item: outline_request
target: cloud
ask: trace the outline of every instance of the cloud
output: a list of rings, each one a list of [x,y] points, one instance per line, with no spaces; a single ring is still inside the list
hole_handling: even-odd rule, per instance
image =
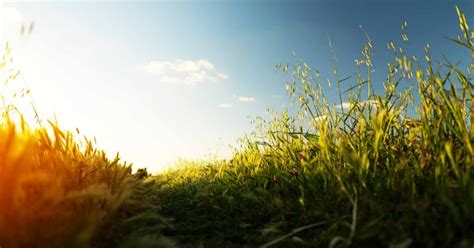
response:
[[[202,59],[198,60],[177,60],[173,61],[155,60],[144,65],[140,66],[142,70],[158,77],[160,82],[176,84],[195,85],[205,82],[217,82],[228,78],[228,75],[218,71],[212,63],[206,59]]]
[[[335,106],[334,108],[337,109],[349,109],[354,105],[348,102],[342,102],[344,103]]]
[[[375,100],[365,100],[367,101],[362,101],[357,104],[361,107],[365,107],[366,108],[370,106],[374,108],[378,108],[379,104],[379,102]],[[351,109],[354,105],[354,103],[344,102],[341,104],[339,104],[333,107],[336,109],[342,109],[346,110]]]
[[[255,100],[255,97],[239,96],[238,99],[239,101],[244,102],[255,102],[256,98]]]
[[[379,102],[375,100],[365,100],[367,101],[355,102],[357,103],[344,102],[341,104],[335,105],[333,109],[337,111],[340,110],[348,110],[350,109],[357,104],[359,107],[364,108],[366,109],[370,107],[374,109],[380,108],[379,107]],[[323,115],[317,116],[312,119],[312,123],[314,127],[315,126],[320,123],[324,121],[327,121],[329,116],[325,114]]]
[[[217,106],[220,108],[232,108],[235,104],[235,106],[239,106],[240,102],[247,103],[256,101],[256,98],[251,96],[238,96],[234,94],[233,93],[233,98],[232,103],[226,102],[227,103],[222,103]]]
[[[221,108],[231,108],[233,105],[229,103],[221,103],[223,104],[219,104],[218,107]]]

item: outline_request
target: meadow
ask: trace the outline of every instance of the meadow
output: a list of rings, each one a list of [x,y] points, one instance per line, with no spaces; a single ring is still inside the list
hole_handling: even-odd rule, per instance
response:
[[[64,131],[54,122],[29,125],[18,110],[4,98],[0,128],[0,247],[327,247],[472,247],[474,243],[474,127],[474,113],[472,73],[474,69],[474,33],[468,25],[466,16],[456,7],[459,22],[459,36],[451,40],[471,55],[471,60],[456,64],[443,57],[441,64],[431,57],[429,44],[425,46],[424,56],[419,58],[404,51],[409,38],[406,33],[407,23],[402,23],[402,39],[406,43],[386,45],[394,56],[387,59],[387,74],[384,82],[376,82],[371,78],[373,45],[369,35],[360,57],[356,59],[354,76],[346,78],[340,77],[334,60],[334,80],[326,81],[317,70],[298,58],[294,64],[277,65],[276,69],[291,78],[284,84],[295,109],[279,112],[270,112],[272,119],[256,118],[254,132],[242,138],[231,160],[186,161],[163,173],[151,175],[143,168],[135,172],[117,156],[112,158],[95,147],[95,142],[80,135],[79,131]],[[328,99],[322,86],[328,83],[338,90],[338,99]],[[0,68],[6,68],[10,60],[7,46]],[[383,83],[383,92],[375,92],[373,85]]]

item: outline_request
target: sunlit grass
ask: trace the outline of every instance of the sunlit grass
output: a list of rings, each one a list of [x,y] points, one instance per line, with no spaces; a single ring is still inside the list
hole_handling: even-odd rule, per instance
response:
[[[19,91],[11,90],[10,84],[15,83],[17,72],[8,68],[10,61],[8,44],[0,68],[4,78],[2,96],[0,127],[0,247],[90,247],[88,246],[105,247],[118,245],[118,241],[124,241],[127,235],[135,231],[124,227],[124,223],[132,223],[134,218],[140,218],[151,223],[156,223],[155,227],[166,222],[157,218],[152,206],[143,197],[143,182],[138,176],[131,173],[131,165],[121,162],[118,156],[110,160],[104,152],[95,148],[94,141],[81,137],[78,130],[71,132],[62,130],[54,121],[43,122],[38,116],[28,90],[20,87]],[[33,125],[27,123],[21,110],[15,105],[15,101],[22,101],[31,104]],[[154,240],[160,240],[159,234]]]
[[[440,66],[434,64],[427,43],[423,59],[404,52],[408,38],[406,21],[402,25],[402,44],[389,43],[387,47],[392,51],[393,59],[388,60],[388,73],[384,82],[382,95],[373,90],[372,63],[373,44],[369,36],[355,65],[357,74],[349,78],[339,77],[335,62],[333,80],[323,79],[318,71],[302,60],[297,60],[295,64],[277,65],[278,69],[292,77],[285,86],[298,111],[272,112],[273,120],[257,119],[256,133],[243,140],[243,147],[231,160],[213,163],[200,163],[156,176],[158,200],[162,214],[176,218],[176,238],[193,246],[274,246],[289,247],[350,246],[389,246],[470,247],[474,242],[474,168],[472,143],[474,138],[472,125],[474,106],[472,100],[472,61],[468,61],[471,68],[461,68],[445,60]],[[473,54],[473,37],[464,15],[458,10],[461,33],[454,41]],[[327,82],[338,89],[338,99],[329,99],[325,96],[322,85]]]
[[[467,62],[471,68],[462,68],[445,60],[441,66],[433,64],[427,44],[424,59],[405,53],[405,44],[386,44],[393,54],[387,65],[388,71],[381,95],[376,93],[371,75],[373,44],[367,33],[367,42],[355,64],[356,75],[349,78],[340,77],[335,62],[333,80],[323,79],[319,71],[299,59],[292,65],[278,65],[277,69],[291,76],[285,87],[296,107],[295,111],[272,112],[273,119],[256,118],[256,132],[242,139],[242,148],[235,152],[231,160],[191,162],[183,162],[174,169],[151,177],[144,169],[132,175],[130,165],[120,162],[119,158],[109,159],[104,152],[96,149],[93,141],[80,137],[79,132],[64,131],[54,122],[42,123],[37,115],[35,128],[25,122],[20,111],[4,97],[0,127],[0,247],[17,247],[173,247],[177,243],[193,247],[261,247],[378,246],[405,247],[414,246],[471,247],[474,243],[474,193],[473,128],[474,112],[472,74],[474,61]],[[453,40],[473,55],[473,35],[463,14],[458,9],[461,34]],[[339,90],[338,99],[327,99],[321,86],[328,81]],[[409,41],[406,21],[402,26],[402,41]]]

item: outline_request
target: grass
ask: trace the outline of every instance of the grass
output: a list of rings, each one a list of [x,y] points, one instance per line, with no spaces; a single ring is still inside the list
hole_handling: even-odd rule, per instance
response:
[[[255,132],[242,140],[242,146],[230,160],[191,162],[183,162],[167,172],[151,176],[144,169],[132,175],[129,165],[122,164],[118,158],[110,160],[87,139],[81,142],[74,133],[61,131],[55,123],[32,129],[21,121],[13,121],[12,116],[19,115],[6,105],[0,132],[0,245],[7,247],[34,247],[38,246],[61,247],[104,247],[111,246],[134,247],[313,247],[378,246],[401,247],[471,247],[474,243],[474,154],[472,144],[474,140],[474,113],[472,73],[474,61],[470,61],[470,68],[464,69],[446,60],[440,66],[433,64],[427,45],[425,57],[419,59],[403,52],[403,45],[388,44],[394,57],[390,59],[383,93],[377,94],[371,77],[373,44],[367,35],[368,40],[356,62],[356,76],[342,80],[334,64],[335,84],[339,93],[336,107],[324,94],[319,72],[300,59],[293,65],[276,65],[278,69],[292,78],[285,86],[297,110],[273,114],[270,120],[258,119]],[[462,33],[454,41],[474,55],[473,35],[464,15],[457,9]],[[342,91],[341,82],[353,84],[347,91]],[[405,23],[402,27],[402,39],[408,41]]]

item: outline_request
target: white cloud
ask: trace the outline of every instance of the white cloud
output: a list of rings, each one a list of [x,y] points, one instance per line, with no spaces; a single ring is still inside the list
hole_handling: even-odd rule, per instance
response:
[[[351,109],[354,105],[365,108],[367,109],[369,106],[376,109],[378,108],[380,104],[378,101],[374,100],[367,100],[365,101],[358,102],[352,103],[348,102],[344,102],[335,106],[334,105],[334,110],[347,110]],[[317,116],[312,119],[312,125],[315,126],[324,121],[328,121],[328,115],[319,115],[321,116]]]
[[[206,59],[202,59],[198,60],[185,60],[165,61],[159,60],[151,61],[144,65],[140,66],[142,70],[159,77],[160,82],[176,84],[196,85],[205,82],[216,82],[222,80],[227,79],[228,75],[218,71],[212,63]]]
[[[219,104],[218,107],[221,108],[231,108],[233,105],[229,103],[221,103],[223,104]]]
[[[378,108],[379,102],[375,100],[365,100],[367,101],[362,101],[357,104],[362,107],[366,107],[370,106],[376,108]],[[342,109],[346,110],[351,109],[354,105],[354,103],[344,102],[341,104],[339,104],[333,107],[336,109]]]
[[[339,109],[349,109],[354,105],[348,102],[342,102],[344,103],[335,106],[334,108]]]
[[[255,97],[239,96],[238,99],[239,101],[244,102],[255,102],[256,98],[255,100]]]

